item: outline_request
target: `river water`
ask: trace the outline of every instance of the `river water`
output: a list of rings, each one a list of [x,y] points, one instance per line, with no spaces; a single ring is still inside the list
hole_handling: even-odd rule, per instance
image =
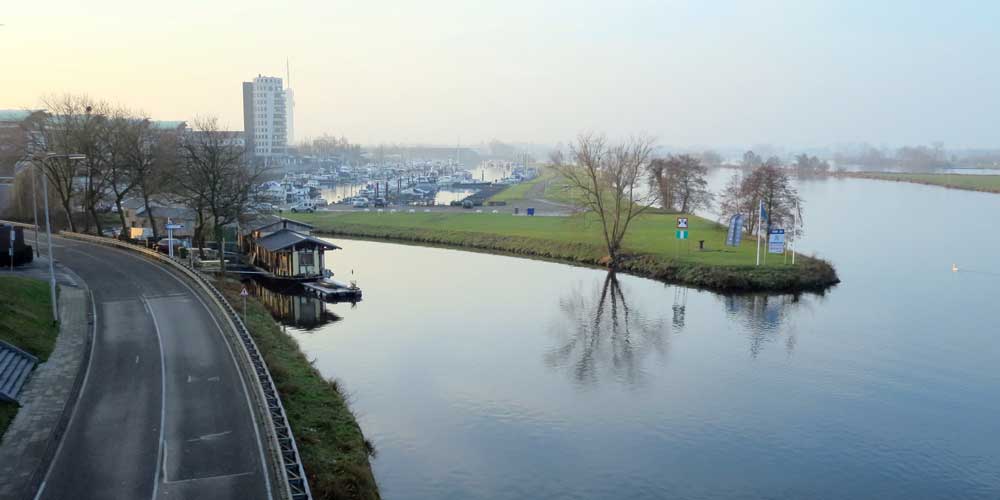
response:
[[[348,390],[362,428],[379,452],[372,464],[385,499],[828,498],[1000,498],[1000,354],[997,309],[1000,286],[1000,196],[917,185],[856,179],[802,181],[806,227],[799,248],[834,261],[843,282],[823,296],[723,296],[599,270],[502,256],[354,240],[335,240],[342,248],[327,258],[339,279],[356,279],[366,295],[360,304],[324,305],[337,320],[307,330],[289,329],[325,376],[338,378]],[[729,172],[713,173],[712,186],[721,186]]]

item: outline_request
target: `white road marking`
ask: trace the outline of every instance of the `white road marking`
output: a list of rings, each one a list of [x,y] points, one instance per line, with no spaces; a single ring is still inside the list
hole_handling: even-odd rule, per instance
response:
[[[164,481],[168,484],[174,484],[197,481],[208,480],[220,479],[244,476],[249,475],[255,474],[255,471],[249,471],[245,472],[220,475],[186,479],[171,481]]]
[[[209,441],[217,439],[222,437],[233,432],[229,430],[221,432],[203,435],[196,438],[188,439],[187,442]]]
[[[157,499],[160,471],[162,466],[165,470],[166,464],[164,457],[165,433],[166,388],[165,356],[162,339],[156,317],[147,301],[144,297],[142,301],[148,311],[153,323],[159,346],[161,362],[161,414],[160,429],[157,458],[157,465],[155,468],[153,490],[151,499]]]

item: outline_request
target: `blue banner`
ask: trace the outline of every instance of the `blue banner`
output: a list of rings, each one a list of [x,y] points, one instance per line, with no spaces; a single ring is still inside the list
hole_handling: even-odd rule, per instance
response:
[[[741,242],[742,238],[743,214],[738,214],[731,217],[727,236],[726,245],[731,246],[738,247]]]

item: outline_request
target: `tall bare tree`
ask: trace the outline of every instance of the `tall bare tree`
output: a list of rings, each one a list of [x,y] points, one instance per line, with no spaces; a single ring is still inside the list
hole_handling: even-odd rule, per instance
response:
[[[233,142],[231,136],[220,129],[217,118],[212,117],[195,119],[193,132],[185,135],[180,144],[180,161],[172,179],[173,192],[190,208],[196,212],[195,241],[204,248],[207,225],[211,226],[216,241],[221,244],[224,226],[235,222],[245,210],[264,171],[264,166],[250,164],[244,161],[244,149]]]
[[[578,194],[583,207],[596,215],[601,223],[602,233],[607,248],[610,268],[615,269],[622,263],[622,243],[633,220],[651,207],[657,198],[655,194],[644,188],[643,183],[650,162],[654,141],[648,137],[634,137],[617,144],[610,145],[603,135],[581,134],[571,148],[572,163],[560,162],[553,164],[556,170]]]
[[[766,224],[773,225],[788,226],[792,224],[801,225],[801,201],[785,169],[766,163],[752,170],[750,175],[743,177],[734,174],[724,191],[721,214],[723,218],[736,214],[744,214],[744,226],[747,232],[754,233],[758,228],[758,210],[762,202],[768,217]]]
[[[77,153],[85,155],[85,159],[77,165],[72,162],[66,163],[73,177],[80,176],[83,180],[80,196],[80,203],[84,213],[84,231],[88,232],[93,221],[99,235],[102,229],[98,211],[108,186],[107,169],[110,162],[111,132],[111,116],[114,112],[108,103],[94,100],[85,95],[66,94],[61,96],[43,98],[43,103],[51,116],[47,126],[55,130],[55,138],[60,139],[53,145],[58,149],[64,149],[68,153]],[[67,199],[72,196],[72,187],[68,190]]]

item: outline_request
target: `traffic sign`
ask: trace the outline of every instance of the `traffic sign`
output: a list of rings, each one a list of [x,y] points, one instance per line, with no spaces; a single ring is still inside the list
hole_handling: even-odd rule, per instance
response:
[[[240,296],[245,297],[246,297],[250,294],[248,294],[248,290],[244,287],[240,293]]]
[[[174,230],[183,229],[185,225],[181,224],[177,224],[167,223],[164,227],[169,230]]]
[[[676,239],[680,240],[684,240],[688,239],[688,231],[686,230],[676,230],[675,233]]]
[[[687,229],[688,227],[688,218],[686,217],[678,217],[677,220],[677,228],[680,229]]]
[[[768,252],[774,254],[780,254],[784,252],[785,238],[785,229],[771,229],[769,234],[768,243]]]

